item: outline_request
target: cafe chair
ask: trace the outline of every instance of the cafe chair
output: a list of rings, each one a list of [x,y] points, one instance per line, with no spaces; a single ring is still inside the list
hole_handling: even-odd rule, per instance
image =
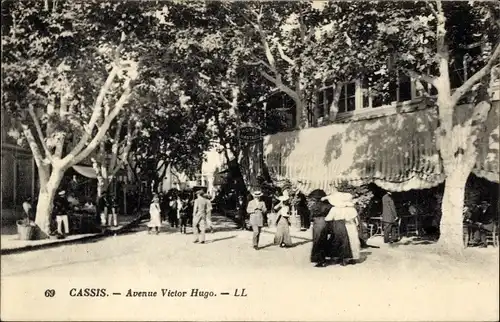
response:
[[[412,216],[408,216],[408,221],[406,224],[405,230],[405,234],[408,238],[411,235],[419,236],[418,221],[418,219],[416,215]]]
[[[497,229],[498,229],[496,224],[495,226],[494,224],[493,229],[491,232],[487,232],[486,238],[488,246],[489,244],[493,245],[494,247],[498,247],[499,242]]]

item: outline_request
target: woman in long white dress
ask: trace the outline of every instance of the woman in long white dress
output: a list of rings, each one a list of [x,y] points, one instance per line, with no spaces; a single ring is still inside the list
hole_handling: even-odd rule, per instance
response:
[[[149,212],[150,214],[150,220],[148,224],[148,233],[151,233],[153,229],[155,230],[156,234],[159,234],[160,229],[161,225],[161,214],[159,202],[159,198],[156,194],[153,197],[152,203],[151,203]]]
[[[348,193],[335,192],[335,193],[324,198],[335,207],[332,211],[333,219],[337,225],[340,224],[345,225],[345,231],[346,229],[349,244],[350,252],[343,252],[346,253],[350,253],[350,258],[342,258],[344,264],[344,259],[350,261],[358,261],[360,258],[360,251],[361,247],[359,239],[358,228],[359,221],[357,212],[354,206],[352,195]],[[336,238],[342,238],[341,234],[337,234]]]
[[[288,193],[284,193],[284,195],[277,198],[281,202],[273,208],[278,211],[277,216],[277,223],[276,221],[277,230],[275,236],[274,242],[282,248],[286,247],[290,247],[292,245],[292,241],[289,228],[290,224],[289,218],[290,216],[290,209],[289,198]]]

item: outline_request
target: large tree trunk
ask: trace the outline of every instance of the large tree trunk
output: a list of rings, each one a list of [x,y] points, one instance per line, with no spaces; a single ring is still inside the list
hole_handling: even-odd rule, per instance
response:
[[[465,195],[465,185],[470,172],[465,169],[457,169],[447,176],[445,183],[444,193],[442,203],[442,216],[440,226],[440,236],[438,244],[441,246],[446,253],[454,255],[461,255],[465,246],[463,239],[463,210]]]
[[[50,177],[46,182],[40,181],[40,187],[36,212],[35,222],[40,229],[39,234],[40,239],[47,238],[50,232],[50,221],[53,205],[54,198],[56,193],[64,174],[64,169],[54,168],[53,167]]]

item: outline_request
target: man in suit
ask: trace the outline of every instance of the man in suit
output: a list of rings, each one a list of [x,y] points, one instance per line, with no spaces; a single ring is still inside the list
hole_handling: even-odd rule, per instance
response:
[[[495,224],[494,221],[494,216],[491,210],[490,204],[486,201],[482,201],[480,205],[476,209],[474,218],[473,227],[473,246],[478,246],[481,248],[486,248],[488,244],[487,243],[487,233],[492,232]]]
[[[398,218],[394,201],[393,200],[391,192],[386,192],[382,199],[382,221],[384,233],[384,243],[392,243],[397,241],[399,237],[397,231],[397,222]]]
[[[261,199],[263,195],[261,191],[255,191],[253,194],[253,199],[249,203],[247,207],[247,212],[250,216],[250,222],[252,227],[253,233],[253,246],[255,250],[259,250],[258,246],[261,230],[263,226],[264,220],[264,215],[268,212],[265,203]]]
[[[210,201],[203,197],[204,192],[201,189],[196,192],[198,198],[194,201],[193,212],[193,230],[195,237],[194,243],[198,243],[205,244],[205,233],[207,216],[210,210],[211,206]]]

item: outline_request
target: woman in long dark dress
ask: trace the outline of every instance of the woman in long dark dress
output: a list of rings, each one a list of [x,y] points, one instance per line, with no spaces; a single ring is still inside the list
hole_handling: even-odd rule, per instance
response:
[[[332,236],[330,244],[331,248],[329,254],[332,258],[337,258],[341,265],[344,266],[350,263],[353,258],[353,254],[348,231],[346,224],[346,218],[344,208],[344,201],[339,197],[346,194],[339,193],[335,193],[321,199],[330,203],[333,207],[327,217],[327,219],[333,219],[331,222],[331,228]],[[357,231],[356,232],[356,239],[358,238]]]
[[[316,263],[316,267],[326,267],[326,257],[329,247],[327,240],[328,234],[327,224],[325,218],[331,208],[331,207],[327,202],[320,200],[327,195],[322,189],[316,189],[310,193],[308,197],[309,199],[308,206],[313,222],[313,242],[310,261]]]

